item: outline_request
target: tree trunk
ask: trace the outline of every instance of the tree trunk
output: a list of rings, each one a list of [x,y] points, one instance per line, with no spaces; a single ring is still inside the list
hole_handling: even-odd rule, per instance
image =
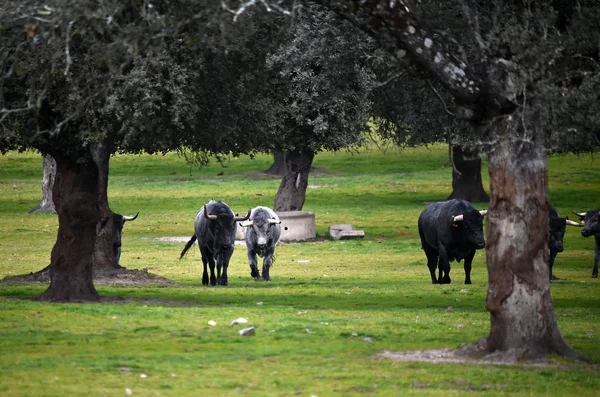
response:
[[[274,160],[273,164],[264,172],[270,175],[281,176],[281,177],[285,176],[287,167],[286,166],[286,160],[287,152],[274,152],[273,154]]]
[[[53,198],[58,214],[59,224],[57,240],[52,250],[50,269],[50,287],[38,298],[43,301],[98,301],[99,296],[93,284],[93,257],[96,240],[96,228],[100,218],[100,207],[98,189],[98,168],[94,161],[88,156],[59,157],[55,156],[57,167],[53,193]]]
[[[452,176],[452,193],[447,200],[458,198],[473,202],[488,202],[490,198],[488,194],[484,191],[481,175],[481,168],[482,162],[477,151],[465,150],[458,146],[452,146],[453,167]]]
[[[52,156],[46,153],[43,157],[43,168],[42,191],[42,200],[40,204],[28,212],[31,213],[56,213],[56,211],[52,196],[54,182],[56,171],[56,163]]]
[[[519,358],[533,358],[548,354],[557,354],[568,357],[583,359],[579,354],[569,347],[560,333],[553,310],[548,273],[548,195],[547,158],[543,145],[535,142],[517,141],[514,137],[521,136],[514,117],[503,117],[494,124],[495,143],[489,154],[489,170],[491,190],[491,198],[488,215],[486,255],[489,283],[486,306],[491,315],[491,328],[486,347],[488,351]]]
[[[286,153],[285,159],[286,169],[286,173],[283,177],[274,201],[274,209],[276,212],[285,211],[301,211],[305,200],[309,174],[314,156],[314,152],[306,152],[292,151]]]
[[[120,236],[115,235],[116,226],[119,226],[119,231],[122,230],[121,225],[115,225],[116,222],[122,222],[122,218],[119,214],[114,214],[109,207],[107,195],[109,172],[109,163],[111,151],[107,145],[101,144],[93,144],[90,150],[93,158],[98,167],[98,202],[100,210],[100,220],[97,225],[96,230],[96,243],[93,260],[94,271],[99,272],[112,269],[124,269],[118,262],[118,258],[117,251],[120,250],[121,242]]]

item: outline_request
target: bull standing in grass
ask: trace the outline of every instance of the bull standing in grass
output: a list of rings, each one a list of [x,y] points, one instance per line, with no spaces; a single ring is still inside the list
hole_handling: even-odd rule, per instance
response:
[[[595,210],[591,210],[586,212],[574,213],[579,216],[581,221],[583,225],[583,229],[581,232],[582,236],[587,237],[594,236],[595,240],[594,251],[595,251],[594,260],[594,265],[592,273],[592,278],[598,278],[598,264],[600,260],[600,208]]]
[[[563,252],[564,248],[563,243],[564,236],[566,229],[566,225],[576,226],[580,226],[579,224],[568,219],[560,217],[558,213],[554,207],[550,206],[549,211],[549,248],[550,252],[549,261],[549,271],[550,283],[554,280],[559,280],[559,278],[554,276],[553,271],[553,266],[556,257],[559,252]]]
[[[418,220],[418,227],[422,245],[426,255],[433,284],[449,284],[451,280],[449,275],[450,271],[450,262],[454,260],[460,261],[464,259],[465,284],[471,284],[470,274],[473,260],[476,250],[485,247],[483,232],[483,217],[488,211],[478,211],[467,201],[460,199],[454,199],[449,201],[432,203],[424,209]],[[436,267],[439,267],[439,277],[435,275]]]
[[[266,281],[270,281],[270,277],[269,270],[274,260],[274,253],[275,247],[280,237],[281,231],[280,220],[274,211],[269,208],[260,206],[253,209],[250,216],[250,219],[242,223],[241,226],[246,227],[246,241],[248,258],[252,277],[257,280],[261,279],[258,269],[257,255],[263,258],[262,279]]]
[[[195,222],[195,233],[188,242],[181,253],[180,260],[197,239],[201,254],[203,265],[203,270],[202,285],[209,285],[209,279],[207,269],[207,264],[210,268],[210,285],[227,285],[228,281],[227,270],[229,262],[234,250],[236,229],[237,222],[243,221],[248,219],[250,215],[250,209],[245,217],[240,217],[236,216],[227,204],[221,201],[216,201],[212,200],[204,205],[197,215]],[[215,278],[215,259],[217,268],[217,275]]]

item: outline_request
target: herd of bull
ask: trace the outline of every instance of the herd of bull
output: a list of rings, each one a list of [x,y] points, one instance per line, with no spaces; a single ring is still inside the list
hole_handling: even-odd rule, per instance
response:
[[[223,202],[211,200],[197,214],[195,222],[195,232],[181,253],[180,260],[197,240],[203,264],[202,285],[228,285],[227,269],[234,249],[237,224],[246,228],[246,244],[251,276],[256,279],[270,280],[269,270],[273,262],[275,247],[281,235],[280,219],[274,211],[266,207],[258,207],[249,210],[245,216],[236,216],[229,206]],[[450,284],[450,262],[464,260],[465,284],[471,284],[470,274],[473,260],[476,250],[484,248],[483,219],[488,210],[477,211],[467,200],[454,199],[448,201],[432,203],[423,210],[418,220],[418,230],[433,284]],[[550,206],[549,217],[549,271],[550,281],[556,279],[551,272],[557,253],[563,251],[563,239],[567,225],[583,227],[581,234],[585,237],[595,235],[595,256],[592,277],[598,278],[598,263],[600,259],[600,209],[581,213],[574,212],[580,219],[579,223],[561,217],[554,208]],[[258,268],[257,255],[263,258],[262,273]]]
[[[483,217],[487,214],[487,210],[478,211],[467,201],[459,199],[454,199],[449,201],[433,203],[423,210],[418,221],[418,226],[422,247],[425,252],[433,284],[446,284],[451,282],[450,275],[450,263],[454,260],[459,262],[464,259],[465,284],[471,284],[470,274],[472,266],[472,261],[476,251],[485,247],[483,232]],[[549,215],[549,273],[550,281],[557,278],[553,276],[552,269],[557,253],[563,251],[563,239],[567,225],[583,227],[581,234],[585,237],[595,235],[595,256],[592,277],[598,278],[598,264],[600,257],[600,210],[589,211],[582,213],[573,212],[581,219],[579,223],[560,217],[558,213],[554,208],[550,206]],[[436,267],[439,271],[436,278]]]

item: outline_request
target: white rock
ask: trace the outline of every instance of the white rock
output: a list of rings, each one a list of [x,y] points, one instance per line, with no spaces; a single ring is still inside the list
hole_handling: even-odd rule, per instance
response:
[[[147,378],[147,375],[143,373],[140,375],[140,378]]]
[[[255,329],[254,327],[251,327],[243,329],[239,331],[238,330],[238,335],[243,336],[250,336],[255,334]]]
[[[209,322],[208,320],[208,325],[212,326],[216,326],[217,324],[214,320],[210,320]]]
[[[128,388],[125,388],[125,395],[130,396],[132,395],[132,390]]]
[[[244,324],[248,323],[248,320],[240,317],[232,321],[230,326],[233,326],[239,324]]]

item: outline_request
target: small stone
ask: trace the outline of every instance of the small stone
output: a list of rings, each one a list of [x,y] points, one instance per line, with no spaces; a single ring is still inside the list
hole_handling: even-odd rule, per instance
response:
[[[240,317],[232,321],[230,326],[233,326],[239,324],[244,324],[248,323],[248,320]]]
[[[447,309],[447,311],[452,312],[454,310],[453,306],[448,306]]]
[[[251,327],[243,329],[239,331],[238,330],[238,335],[243,336],[250,336],[255,334],[255,329],[254,327]]]
[[[257,302],[257,306],[262,306],[263,304],[263,302]]]
[[[127,396],[131,396],[132,394],[132,390],[128,388],[125,388],[125,395]]]
[[[216,326],[217,324],[214,320],[210,320],[209,322],[208,320],[208,325],[212,326]]]
[[[140,376],[140,378],[147,378],[147,374],[142,373]]]
[[[457,302],[461,302],[461,299],[460,298],[456,298],[455,301]]]
[[[365,337],[361,340],[363,340],[363,342],[370,343],[374,342],[372,341],[374,340],[370,337]]]

